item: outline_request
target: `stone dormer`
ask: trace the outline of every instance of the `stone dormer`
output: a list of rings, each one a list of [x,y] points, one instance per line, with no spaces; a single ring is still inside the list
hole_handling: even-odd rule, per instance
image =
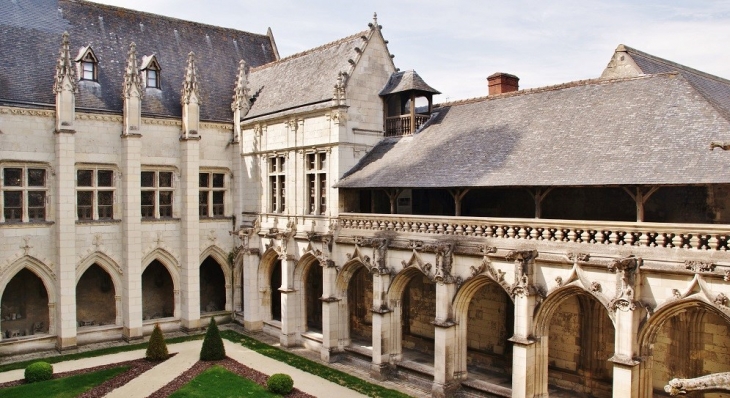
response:
[[[613,79],[617,78],[634,77],[643,74],[642,70],[633,59],[625,45],[620,44],[616,49],[607,66],[602,73],[601,78]]]
[[[74,60],[77,64],[78,70],[79,80],[96,82],[98,81],[99,63],[98,59],[90,45],[87,46],[80,48],[78,54]]]
[[[147,56],[143,56],[140,67],[143,85],[146,89],[161,89],[161,67],[159,63],[155,54]]]

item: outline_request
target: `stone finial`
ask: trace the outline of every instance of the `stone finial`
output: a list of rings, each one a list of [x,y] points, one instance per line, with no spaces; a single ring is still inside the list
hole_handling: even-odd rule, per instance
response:
[[[128,98],[134,96],[143,97],[144,93],[144,88],[138,67],[136,52],[136,45],[133,41],[129,47],[128,57],[124,76],[123,97]]]
[[[334,85],[333,96],[333,101],[334,105],[343,105],[346,98],[345,83],[345,73],[339,71],[336,84]]]
[[[373,18],[373,22],[368,24],[368,25],[371,29],[378,30],[381,28],[382,28],[378,23],[377,17],[377,13],[375,12],[374,11]]]
[[[70,53],[69,42],[69,35],[67,31],[62,34],[62,41],[56,66],[56,74],[53,88],[53,92],[56,94],[64,90],[69,90],[75,93],[78,92],[75,69]],[[64,86],[64,79],[68,78],[68,84]]]
[[[233,111],[240,110],[241,112],[240,117],[245,116],[250,108],[250,98],[249,94],[250,90],[248,86],[248,70],[246,62],[244,60],[240,60],[236,83],[234,89],[233,101],[231,106]]]
[[[182,92],[181,93],[181,104],[185,105],[193,102],[200,103],[200,96],[197,78],[197,70],[195,66],[195,55],[192,51],[188,54],[187,67],[186,65],[185,75]]]

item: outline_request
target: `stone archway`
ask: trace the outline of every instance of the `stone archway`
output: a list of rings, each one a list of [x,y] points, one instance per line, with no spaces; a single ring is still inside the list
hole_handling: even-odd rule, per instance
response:
[[[22,268],[8,281],[3,290],[0,298],[1,320],[2,339],[13,338],[20,338],[40,334],[48,334],[51,327],[51,320],[49,308],[49,294],[42,279],[28,268]]]
[[[657,311],[640,333],[639,340],[643,361],[640,372],[640,397],[669,397],[664,391],[664,387],[672,378],[693,378],[710,374],[730,371],[730,318],[711,304],[694,298],[673,303]],[[716,392],[691,392],[683,396],[694,398],[712,398],[725,396]]]
[[[431,322],[436,318],[436,291],[435,284],[421,271],[415,267],[408,267],[399,273],[393,280],[387,294],[389,306],[393,311],[391,318],[391,344],[390,355],[391,359],[397,362],[403,360],[404,349],[416,355],[418,362],[433,364],[435,344],[434,338],[435,334],[434,327]]]
[[[226,278],[224,272],[223,266],[210,255],[202,263],[199,270],[200,290],[200,310],[201,314],[222,311],[227,308],[227,299]]]
[[[569,391],[570,396],[601,397],[612,397],[613,364],[608,361],[614,354],[615,328],[606,306],[595,297],[578,286],[568,286],[552,293],[543,304],[536,321],[536,329],[541,339],[542,351],[545,356],[538,366],[545,366],[542,370],[538,369],[539,374],[546,370],[547,382],[550,387]]]
[[[478,373],[491,375],[489,379],[510,385],[512,362],[512,343],[507,340],[514,334],[514,303],[503,287],[486,276],[480,275],[465,283],[458,291],[454,299],[454,312],[456,327],[455,367],[454,372],[456,379],[467,379],[467,368]]]
[[[175,316],[176,305],[174,281],[168,269],[158,260],[153,260],[144,270],[142,274],[142,300],[143,320],[147,320],[172,317]]]
[[[281,298],[281,293],[280,289],[282,285],[282,265],[281,260],[277,259],[271,267],[268,281],[270,294],[270,315],[272,320],[281,321],[282,317],[281,306],[282,301]]]
[[[350,338],[365,341],[372,341],[372,311],[371,311],[373,300],[373,281],[372,276],[364,266],[359,266],[353,273],[349,281],[347,291],[347,303],[348,323]]]
[[[118,316],[117,311],[116,289],[114,283],[110,274],[99,265],[95,263],[86,269],[77,282],[76,287],[76,319],[79,327],[110,325],[116,324]]]
[[[322,307],[321,298],[323,294],[323,271],[318,262],[313,262],[307,269],[303,280],[305,288],[304,300],[305,306],[305,325],[307,330],[311,330],[322,331]]]

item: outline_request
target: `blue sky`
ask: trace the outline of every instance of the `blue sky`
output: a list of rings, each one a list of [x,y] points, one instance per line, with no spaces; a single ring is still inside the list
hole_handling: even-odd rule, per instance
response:
[[[323,44],[365,29],[376,11],[397,67],[416,70],[429,84],[443,93],[436,101],[454,100],[487,95],[486,76],[498,71],[520,76],[520,88],[528,88],[598,77],[618,44],[625,44],[657,56],[730,79],[730,1],[697,0],[693,1],[621,1],[567,0],[535,1],[420,0],[341,2],[336,1],[250,0],[102,0],[98,2],[257,33],[265,33],[270,26],[282,57]]]

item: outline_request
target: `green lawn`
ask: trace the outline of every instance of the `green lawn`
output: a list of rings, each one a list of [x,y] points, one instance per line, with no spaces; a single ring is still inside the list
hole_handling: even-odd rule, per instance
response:
[[[169,397],[172,398],[204,398],[215,397],[219,398],[250,397],[281,397],[278,395],[269,393],[265,388],[250,380],[233,373],[218,365],[209,368],[182,387],[176,392]]]
[[[0,390],[0,395],[4,398],[52,397],[57,398],[73,398],[110,379],[128,370],[130,366],[123,366],[99,371],[62,378],[22,385]]]

